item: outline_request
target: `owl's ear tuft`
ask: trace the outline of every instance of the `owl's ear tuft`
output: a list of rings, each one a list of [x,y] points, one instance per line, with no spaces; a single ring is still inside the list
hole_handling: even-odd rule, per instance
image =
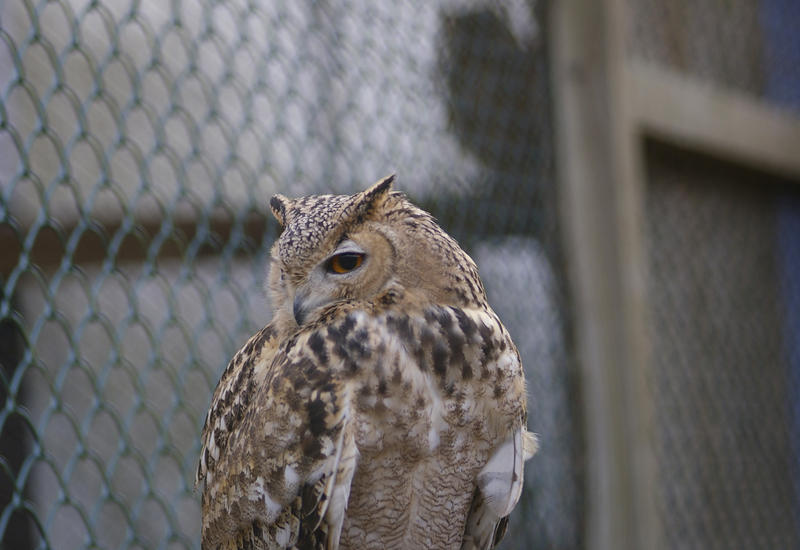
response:
[[[367,189],[362,194],[364,199],[370,202],[380,197],[385,197],[391,189],[396,176],[394,173],[386,177],[385,177]]]
[[[380,209],[388,196],[395,178],[394,173],[382,179],[364,191],[357,195],[357,201],[355,205],[355,209],[359,218],[367,217],[370,213]]]
[[[273,214],[280,225],[285,227],[286,223],[286,206],[288,202],[288,199],[282,195],[276,194],[271,198],[270,202],[270,206]]]

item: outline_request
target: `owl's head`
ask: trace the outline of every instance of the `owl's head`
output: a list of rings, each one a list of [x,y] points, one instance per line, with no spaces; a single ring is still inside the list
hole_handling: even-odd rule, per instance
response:
[[[275,314],[302,325],[328,304],[347,300],[369,300],[393,286],[413,295],[424,302],[465,306],[485,304],[485,295],[473,261],[429,214],[410,203],[403,194],[391,191],[393,175],[383,179],[364,191],[351,195],[318,195],[292,199],[276,194],[270,201],[271,210],[284,230],[272,249],[269,287]]]

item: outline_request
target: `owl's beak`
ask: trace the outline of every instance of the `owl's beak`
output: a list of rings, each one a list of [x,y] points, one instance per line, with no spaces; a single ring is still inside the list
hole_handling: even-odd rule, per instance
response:
[[[294,298],[292,312],[296,322],[298,326],[302,325],[307,312],[304,306],[304,302],[306,298],[302,293],[297,293]]]
[[[319,281],[313,279],[297,286],[294,290],[294,296],[292,302],[292,314],[298,326],[302,326],[317,309],[332,301],[320,285]]]

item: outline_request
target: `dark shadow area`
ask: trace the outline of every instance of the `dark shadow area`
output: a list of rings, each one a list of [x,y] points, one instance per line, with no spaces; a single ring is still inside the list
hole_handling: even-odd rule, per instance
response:
[[[547,68],[541,36],[533,44],[521,45],[497,15],[489,10],[442,16],[441,47],[438,63],[448,108],[449,125],[463,147],[481,161],[486,170],[476,193],[470,196],[439,196],[435,210],[454,220],[456,226],[465,224],[464,233],[487,235],[504,234],[533,234],[540,238],[551,232],[555,222],[555,213],[545,208],[552,205],[553,160]]]
[[[20,386],[18,390],[12,394],[11,385],[15,372],[23,358],[24,350],[24,340],[21,327],[12,318],[0,319],[0,402],[3,408],[0,412],[0,515],[5,516],[14,499],[15,487],[20,470],[31,449],[27,426],[24,417],[18,413],[19,406],[25,402],[24,387]],[[32,536],[34,525],[28,513],[17,507],[11,514],[0,545],[5,550],[33,548]],[[19,496],[22,501],[25,497],[24,493]],[[5,299],[0,293],[0,300]]]

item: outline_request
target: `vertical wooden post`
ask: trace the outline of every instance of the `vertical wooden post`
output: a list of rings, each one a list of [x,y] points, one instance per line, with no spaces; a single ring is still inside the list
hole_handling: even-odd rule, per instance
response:
[[[560,198],[572,292],[574,297],[576,341],[581,368],[587,442],[587,547],[597,550],[633,550],[658,548],[658,541],[652,438],[652,409],[646,377],[647,359],[646,288],[642,215],[643,191],[639,136],[627,102],[625,53],[624,0],[560,0],[551,4],[550,30],[555,104]]]

